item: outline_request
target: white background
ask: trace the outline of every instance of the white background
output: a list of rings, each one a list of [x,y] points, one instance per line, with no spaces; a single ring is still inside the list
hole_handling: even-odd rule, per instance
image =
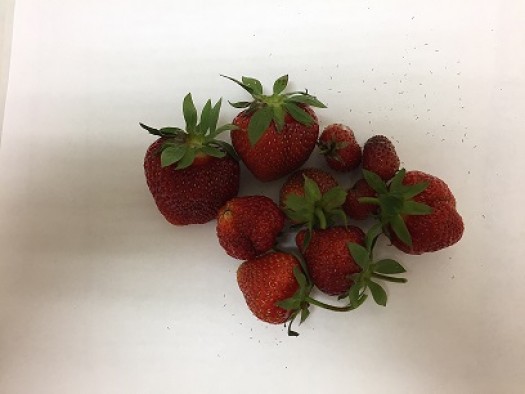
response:
[[[294,1],[106,1],[16,0],[10,71],[0,156],[0,392],[8,394],[49,393],[324,393],[328,392],[387,393],[522,393],[525,386],[525,321],[523,304],[525,289],[523,182],[525,36],[523,26],[525,6],[522,1]],[[388,285],[389,304],[385,309],[370,303],[355,312],[340,315],[315,309],[297,338],[288,338],[283,327],[263,324],[250,315],[235,281],[237,262],[225,255],[215,239],[215,223],[179,228],[169,225],[156,210],[143,178],[142,156],[153,139],[138,127],[139,120],[153,126],[182,125],[181,100],[190,90],[200,108],[207,98],[246,99],[245,93],[218,74],[258,76],[268,86],[283,73],[290,73],[293,89],[307,88],[329,106],[318,112],[322,126],[339,121],[352,127],[361,143],[377,132],[393,138],[405,168],[425,170],[446,180],[454,192],[467,229],[461,242],[452,248],[422,257],[407,256],[384,244],[382,254],[400,258],[409,270],[407,285]],[[280,181],[262,185],[243,172],[241,194],[264,193],[276,199]],[[224,105],[222,122],[230,121],[237,111]],[[338,176],[346,188],[358,174]],[[315,153],[311,163],[324,166]]]

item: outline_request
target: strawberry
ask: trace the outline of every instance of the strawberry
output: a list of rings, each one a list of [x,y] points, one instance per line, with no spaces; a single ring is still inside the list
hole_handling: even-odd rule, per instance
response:
[[[355,138],[353,131],[348,127],[342,124],[331,124],[324,129],[319,139],[318,145],[322,154],[325,156],[328,166],[333,169],[338,171],[345,172],[352,170],[358,167],[361,162],[362,152],[360,147]]]
[[[305,192],[304,187],[305,177],[312,179],[318,186],[322,194],[323,194],[334,187],[338,186],[337,180],[329,173],[319,169],[313,168],[308,168],[306,169],[298,170],[287,178],[280,191],[280,203],[281,207],[285,207],[286,198],[293,194],[300,196],[304,196]]]
[[[376,173],[382,179],[386,181],[392,178],[398,170],[400,165],[400,161],[393,144],[388,138],[382,135],[377,135],[370,138],[365,144],[363,149],[362,164],[363,169]]]
[[[141,126],[152,134],[159,137],[147,150],[144,161],[145,176],[150,191],[159,210],[170,223],[177,225],[204,223],[216,218],[218,210],[230,199],[237,195],[239,188],[240,168],[233,149],[229,144],[215,138],[222,131],[230,130],[236,126],[228,125],[216,128],[221,104],[221,99],[214,106],[209,99],[202,111],[199,124],[197,124],[197,112],[190,93],[184,98],[183,109],[186,126],[185,130],[175,127],[168,127],[157,129],[141,124]]]
[[[256,317],[266,322],[274,324],[280,324],[286,322],[291,316],[293,312],[291,309],[285,309],[277,305],[278,302],[291,298],[299,289],[299,284],[297,281],[294,271],[300,269],[300,263],[297,258],[290,254],[279,252],[271,252],[244,262],[240,265],[237,271],[237,279],[239,287],[249,308]]]
[[[285,216],[276,204],[269,198],[265,196],[245,196],[234,198],[227,202],[219,211],[217,222],[217,234],[220,244],[224,249],[228,255],[238,259],[251,259],[271,249],[276,242],[277,237],[284,227]]]
[[[364,244],[364,233],[360,228],[353,226],[344,227],[337,226],[322,230],[314,230],[309,243],[305,249],[304,244],[305,238],[307,235],[307,231],[303,230],[298,233],[296,237],[296,244],[301,251],[304,257],[311,277],[313,282],[321,291],[330,295],[341,295],[346,293],[353,283],[351,276],[359,272],[361,268],[356,263],[349,250],[347,244],[351,242],[359,244]]]
[[[238,84],[251,94],[253,101],[246,102],[229,103],[236,108],[246,108],[232,120],[238,128],[231,133],[232,144],[247,167],[258,180],[265,181],[270,181],[278,179],[296,170],[308,159],[316,144],[319,133],[319,126],[317,118],[311,107],[325,108],[324,104],[306,92],[283,93],[288,83],[288,76],[286,75],[276,80],[273,86],[273,94],[264,96],[262,84],[254,78],[242,77],[242,82],[230,77],[225,77]]]
[[[364,171],[365,178],[370,186],[378,193],[378,197],[362,197],[360,201],[379,205],[379,214],[382,225],[396,247],[410,254],[420,254],[440,250],[456,243],[461,239],[464,229],[463,221],[455,207],[456,201],[446,183],[434,176],[418,171],[406,172],[403,168],[394,177],[387,186],[375,173]]]
[[[358,220],[363,220],[369,217],[369,216],[377,213],[378,209],[377,205],[363,203],[359,202],[359,198],[364,197],[376,197],[377,193],[368,184],[365,179],[359,179],[348,192],[343,208],[345,212],[350,218]]]

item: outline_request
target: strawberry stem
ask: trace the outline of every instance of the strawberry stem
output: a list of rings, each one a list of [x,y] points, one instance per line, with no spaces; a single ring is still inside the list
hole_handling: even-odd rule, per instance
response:
[[[384,275],[377,273],[372,273],[371,276],[376,278],[390,282],[399,283],[406,283],[408,279],[404,278],[397,278]]]
[[[352,305],[348,305],[343,307],[336,306],[328,304],[322,302],[312,298],[308,295],[305,299],[305,301],[313,305],[315,305],[319,307],[333,311],[340,312],[344,312],[349,311],[355,309]]]

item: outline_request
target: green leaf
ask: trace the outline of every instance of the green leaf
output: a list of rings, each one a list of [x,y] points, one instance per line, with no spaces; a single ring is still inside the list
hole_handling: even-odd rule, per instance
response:
[[[217,158],[221,158],[226,156],[226,152],[223,151],[216,148],[212,146],[207,145],[203,145],[200,149],[203,153],[205,153],[210,156],[216,157]]]
[[[300,104],[304,104],[319,108],[326,108],[326,105],[320,101],[315,97],[307,94],[303,93],[301,94],[288,97],[285,101]]]
[[[428,187],[429,183],[427,180],[423,182],[412,185],[403,185],[400,187],[400,191],[403,195],[403,197],[407,200],[412,198],[419,194],[423,191]]]
[[[281,131],[284,126],[285,120],[285,111],[282,106],[278,105],[279,106],[273,106],[271,107],[273,112],[273,119],[276,126],[277,131]]]
[[[373,249],[378,238],[382,233],[382,227],[380,223],[376,223],[369,229],[365,236],[365,246],[368,252],[372,252]]]
[[[212,136],[213,138],[225,131],[235,130],[238,129],[238,126],[231,124],[225,124],[216,129]]]
[[[243,75],[242,80],[242,82],[247,86],[253,89],[253,93],[256,94],[262,94],[263,92],[263,88],[261,83],[257,79],[249,77],[244,77]]]
[[[232,102],[228,101],[231,106],[235,108],[248,108],[251,104],[251,102],[244,101],[236,102]]]
[[[364,286],[363,282],[359,281],[358,282],[354,282],[354,283],[351,287],[348,294],[349,300],[351,305],[355,308],[358,306],[358,301],[360,297],[361,293],[361,289],[362,290]]]
[[[222,102],[222,98],[217,101],[217,102],[213,107],[211,111],[210,119],[209,120],[209,124],[210,134],[216,133],[215,132],[217,127],[217,123],[219,118],[220,110]]]
[[[252,146],[256,144],[269,126],[272,120],[273,116],[273,112],[271,108],[267,106],[265,106],[254,113],[249,123],[248,128],[248,135],[250,143]]]
[[[293,269],[293,273],[298,283],[300,288],[304,288],[307,287],[307,281],[306,277],[302,271],[298,266],[295,266]]]
[[[193,132],[197,123],[197,111],[193,102],[191,93],[188,93],[185,97],[183,101],[183,113],[186,124],[186,128],[188,132]]]
[[[368,281],[367,283],[370,290],[372,294],[372,296],[374,300],[377,304],[382,306],[386,306],[387,300],[387,296],[386,292],[383,288],[383,287],[378,284],[377,283],[372,281]]]
[[[337,186],[332,188],[322,195],[321,205],[325,210],[329,210],[340,207],[344,204],[345,200],[346,202],[347,193],[341,186]]]
[[[304,196],[300,196],[296,194],[289,194],[286,198],[284,202],[285,207],[296,211],[304,208],[308,206]]]
[[[159,136],[161,135],[159,130],[146,125],[142,123],[139,123],[139,124],[143,129],[147,130],[150,134]]]
[[[359,203],[364,204],[368,204],[379,205],[380,203],[378,198],[374,197],[360,197],[357,199]]]
[[[401,186],[402,186],[402,182],[404,178],[406,171],[405,169],[398,170],[390,182],[389,187],[391,191],[398,191]]]
[[[206,131],[209,129],[210,125],[211,118],[212,108],[211,100],[207,100],[207,101],[202,111],[199,126],[198,124],[197,131],[201,134],[206,134]]]
[[[330,223],[332,224],[334,220],[334,218],[339,217],[342,221],[345,227],[347,227],[348,223],[347,222],[347,217],[345,213],[342,209],[334,209],[329,211]]]
[[[383,194],[388,192],[387,187],[385,183],[378,175],[373,172],[363,169],[363,176],[369,186],[377,192]]]
[[[433,212],[433,209],[429,206],[423,203],[416,202],[411,200],[409,201],[405,201],[402,208],[400,213],[410,215],[425,215],[429,214]]]
[[[284,102],[284,106],[287,112],[298,122],[304,125],[311,126],[314,122],[314,120],[307,112],[300,108],[297,104],[289,102]]]
[[[175,136],[183,134],[187,134],[182,129],[175,127],[165,127],[158,130],[159,131],[161,135],[166,136],[171,136],[171,135]]]
[[[217,146],[224,150],[225,152],[237,161],[239,161],[240,160],[236,152],[232,146],[228,143],[220,140],[215,140],[210,143],[209,144]]]
[[[391,216],[396,215],[400,213],[403,206],[403,200],[395,195],[387,194],[379,195],[379,199],[381,211],[381,215],[390,217]]]
[[[301,324],[309,317],[310,313],[310,312],[308,307],[304,307],[301,309],[300,320],[299,324]]]
[[[412,246],[412,241],[411,236],[406,225],[404,221],[400,215],[395,215],[390,218],[390,223],[392,228],[394,232],[400,240],[409,246]]]
[[[280,94],[286,87],[288,83],[288,75],[284,75],[280,77],[274,82],[273,89],[273,94]]]
[[[232,81],[236,83],[251,94],[254,94],[254,92],[253,88],[241,82],[234,78],[221,74],[219,75],[221,76]]]
[[[351,255],[354,260],[364,272],[368,268],[370,263],[369,254],[367,250],[362,246],[356,243],[351,242],[347,245],[349,249]]]
[[[318,208],[316,208],[314,212],[319,222],[319,228],[324,229],[328,228],[327,227],[327,220],[325,215],[322,209]]]
[[[280,307],[287,310],[295,310],[300,308],[301,300],[294,295],[294,296],[284,300],[279,301],[275,304]]]
[[[313,231],[310,225],[308,229],[305,233],[305,235],[303,241],[303,242],[302,248],[305,252],[308,247],[311,241],[313,235]]]
[[[396,261],[392,259],[383,259],[376,262],[374,271],[378,273],[389,274],[398,274],[406,272],[406,271],[402,265]]]
[[[186,146],[181,145],[177,146],[169,146],[162,150],[160,160],[161,158],[161,166],[166,167],[175,163],[179,161],[184,155],[187,149]]]
[[[195,157],[195,150],[193,149],[186,149],[186,150],[183,156],[178,163],[176,169],[179,170],[184,169],[188,167],[192,164]]]
[[[312,220],[313,214],[313,212],[309,212],[303,209],[304,210],[293,211],[295,210],[290,210],[286,209],[285,212],[286,216],[291,220],[297,223],[302,224],[306,223]]]
[[[320,201],[322,197],[322,194],[317,183],[313,180],[309,178],[306,176],[304,176],[304,184],[305,196],[308,201],[313,202]]]

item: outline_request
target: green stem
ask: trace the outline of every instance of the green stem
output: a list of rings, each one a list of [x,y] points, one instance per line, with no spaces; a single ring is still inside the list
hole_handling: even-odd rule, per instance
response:
[[[384,275],[376,273],[372,273],[372,277],[390,282],[399,283],[406,283],[408,279],[404,278],[397,278]]]
[[[328,310],[339,312],[345,312],[354,309],[354,307],[350,305],[349,305],[342,307],[327,304],[307,296],[304,300],[309,303]]]

